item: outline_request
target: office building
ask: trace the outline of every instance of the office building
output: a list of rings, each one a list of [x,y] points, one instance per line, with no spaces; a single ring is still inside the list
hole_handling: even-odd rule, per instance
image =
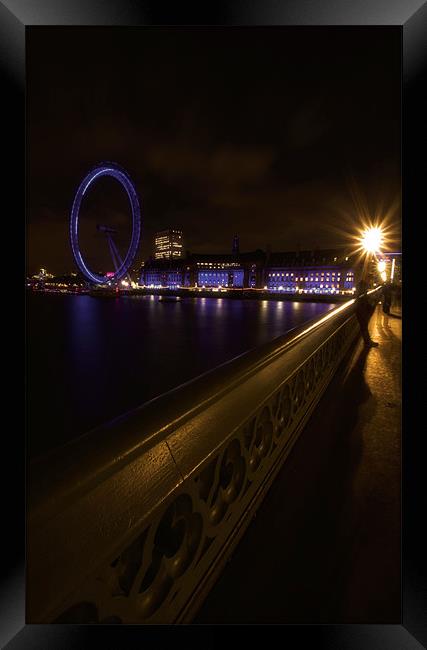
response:
[[[157,260],[167,259],[169,260],[182,258],[183,254],[183,242],[182,231],[174,229],[163,230],[155,234],[154,247],[154,258]]]

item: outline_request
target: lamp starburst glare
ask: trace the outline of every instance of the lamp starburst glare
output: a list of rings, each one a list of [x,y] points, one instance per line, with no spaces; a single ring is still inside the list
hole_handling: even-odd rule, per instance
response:
[[[382,229],[379,227],[372,227],[367,229],[362,232],[361,241],[361,245],[366,253],[374,254],[380,252],[381,247],[383,243],[383,238]]]

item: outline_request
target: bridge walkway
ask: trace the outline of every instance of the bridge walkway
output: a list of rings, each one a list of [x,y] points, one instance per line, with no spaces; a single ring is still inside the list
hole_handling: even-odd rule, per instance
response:
[[[338,372],[281,470],[225,569],[192,622],[197,624],[246,623],[400,623],[400,484],[401,462],[400,426],[401,408],[401,317],[397,314],[386,320],[378,304],[370,323],[371,336],[380,346],[366,350],[360,340]]]

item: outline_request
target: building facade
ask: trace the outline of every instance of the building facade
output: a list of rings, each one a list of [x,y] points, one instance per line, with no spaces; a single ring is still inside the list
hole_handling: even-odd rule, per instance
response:
[[[156,232],[154,240],[154,258],[157,260],[161,260],[165,259],[169,260],[174,259],[179,259],[183,257],[183,240],[182,231],[174,229],[170,229],[158,232]]]
[[[152,259],[146,262],[141,272],[140,285],[153,288],[233,289],[255,289],[284,294],[352,294],[355,290],[355,274],[353,260],[350,255],[336,250],[289,252],[267,254],[260,250],[248,253],[188,255],[184,258],[174,259]]]
[[[141,272],[140,284],[147,287],[156,288],[210,288],[225,289],[262,288],[263,284],[265,261],[265,254],[261,251],[256,251],[252,253],[226,254],[211,254],[189,255],[185,258],[168,260],[153,259],[146,262]]]
[[[331,249],[327,250],[273,253],[267,259],[265,270],[265,281],[264,288],[269,291],[297,294],[339,294],[354,293],[355,287],[355,274],[352,260],[350,255],[341,251]]]

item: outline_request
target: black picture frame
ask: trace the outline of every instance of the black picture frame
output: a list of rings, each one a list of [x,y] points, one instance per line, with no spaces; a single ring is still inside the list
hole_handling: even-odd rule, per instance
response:
[[[199,4],[197,8],[185,3],[137,2],[130,0],[41,0],[2,0],[0,4],[0,60],[2,80],[2,123],[8,127],[3,157],[7,162],[5,185],[13,189],[13,212],[24,224],[25,201],[25,32],[32,25],[322,25],[399,25],[402,30],[403,93],[402,116],[403,241],[407,279],[416,276],[414,255],[409,253],[412,218],[422,216],[421,204],[424,176],[416,156],[423,129],[425,142],[425,113],[421,101],[426,64],[425,38],[427,23],[427,5],[421,0],[405,1],[321,0],[315,4],[309,0],[278,1],[270,0],[254,0],[250,2]],[[125,626],[25,625],[25,457],[24,438],[16,429],[7,441],[7,465],[10,471],[4,489],[4,521],[7,528],[0,587],[0,644],[11,649],[91,647],[96,640],[111,648],[126,647],[136,640],[157,643],[169,632],[186,642],[188,637],[205,648],[213,647],[229,634],[229,628],[202,626],[169,627]],[[402,576],[403,580],[401,625],[302,625],[280,626],[280,643],[292,647],[362,648],[415,649],[427,643],[427,631],[424,620],[427,609],[427,590],[425,570],[425,549],[427,545],[420,528],[425,511],[425,482],[420,451],[422,426],[403,428],[403,460]],[[405,320],[412,323],[404,328],[404,387],[408,385],[408,365],[414,350],[414,340],[422,340],[411,317],[410,291],[404,291]],[[404,424],[414,420],[410,417],[422,403],[421,388],[411,385],[411,391],[404,389]],[[266,626],[253,626],[249,631],[254,643],[266,641],[266,635],[274,631]],[[15,250],[25,250],[25,231],[18,226]],[[20,295],[22,276],[16,273],[18,286],[13,289]]]

